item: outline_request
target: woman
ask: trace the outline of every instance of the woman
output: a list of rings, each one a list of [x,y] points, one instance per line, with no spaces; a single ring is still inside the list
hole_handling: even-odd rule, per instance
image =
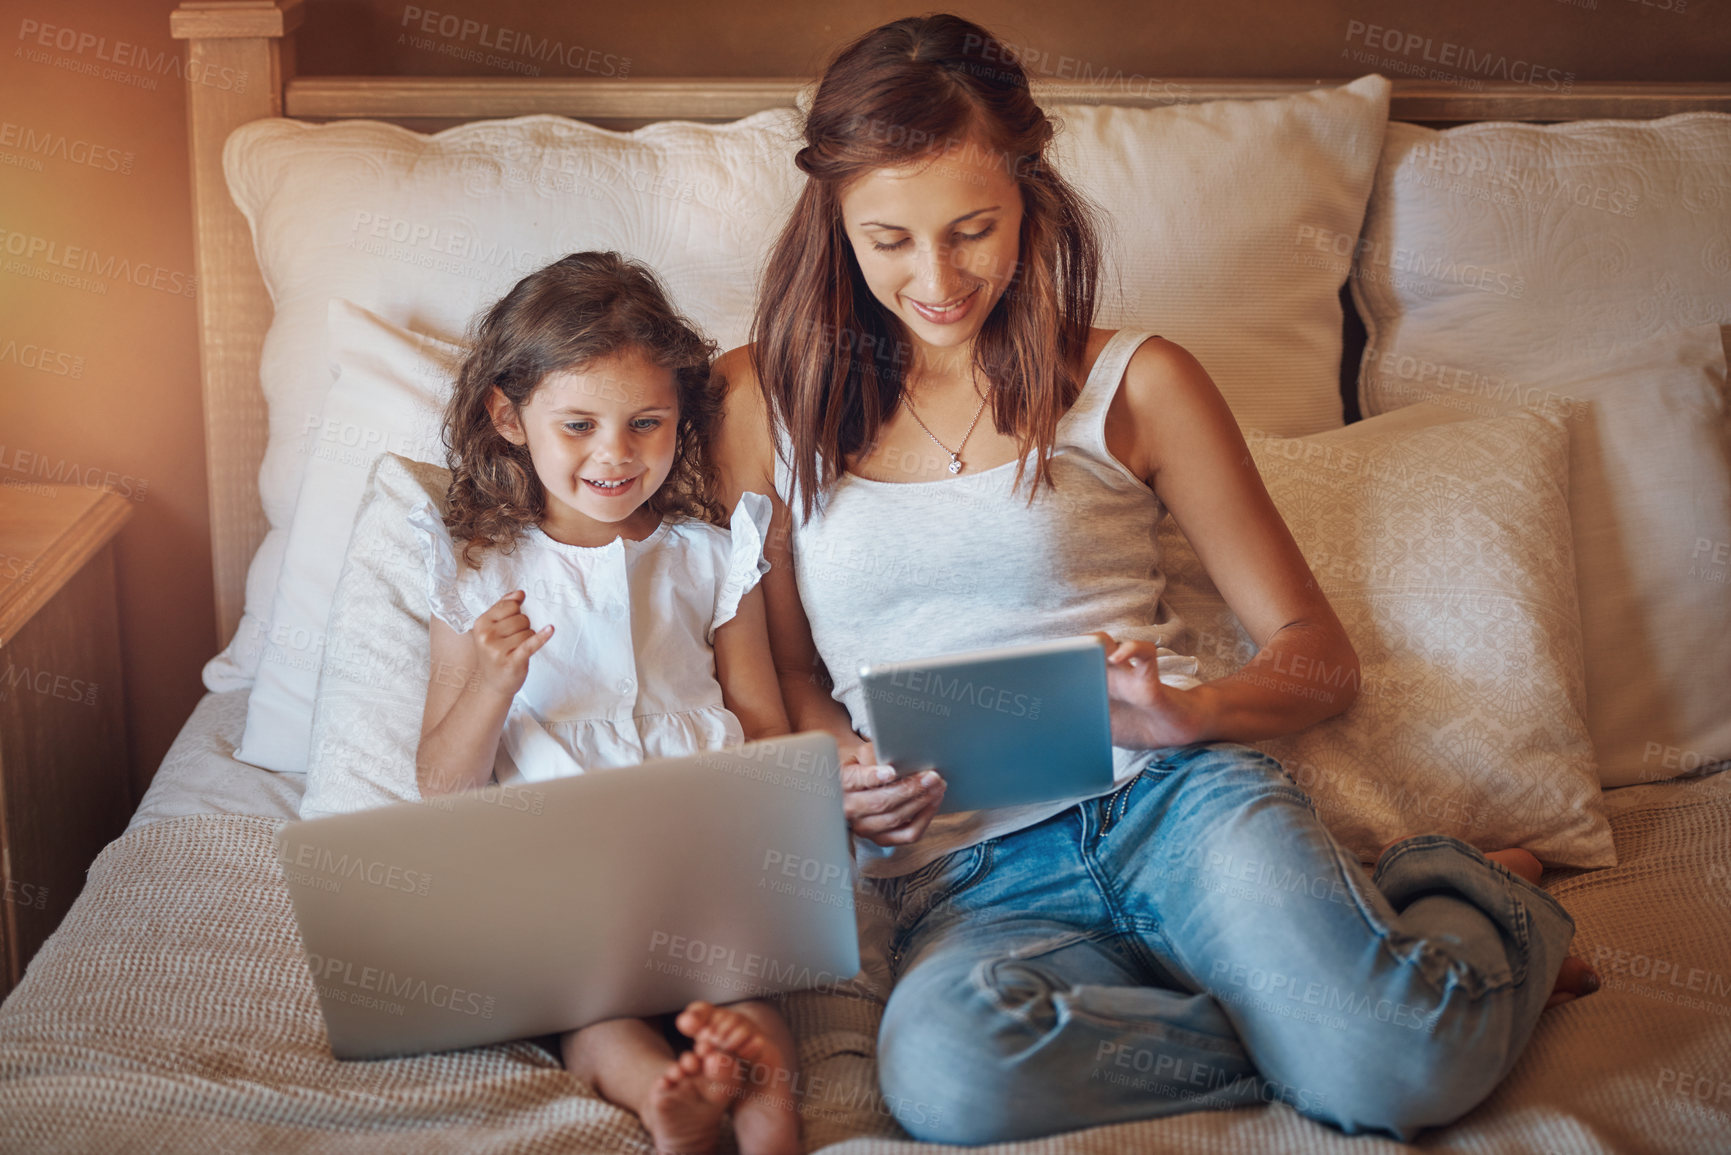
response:
[[[1045,161],[1052,130],[1008,48],[973,23],[944,15],[894,21],[845,47],[821,78],[796,161],[809,180],[768,262],[752,343],[717,363],[728,392],[719,456],[728,503],[748,489],[776,495],[766,600],[777,667],[794,729],[828,729],[842,746],[846,811],[867,873],[897,912],[889,954],[897,979],[879,1034],[879,1076],[890,1108],[917,1138],[968,1144],[1013,1139],[1183,1110],[1277,1099],[1348,1131],[1383,1130],[1403,1138],[1466,1113],[1511,1069],[1561,973],[1558,1000],[1587,990],[1591,972],[1565,956],[1574,922],[1536,883],[1540,864],[1518,848],[1487,856],[1446,836],[1418,835],[1388,847],[1371,877],[1336,844],[1277,762],[1240,743],[1302,729],[1349,706],[1358,666],[1350,643],[1258,478],[1238,429],[1206,371],[1179,346],[1149,334],[1092,328],[1100,253],[1086,204]],[[935,816],[945,788],[936,772],[897,782],[863,738],[858,664],[1091,632],[1108,634],[1116,785],[1087,801]],[[1165,605],[1154,526],[1169,509],[1262,655],[1250,675],[1199,683]],[[1347,670],[1316,685],[1288,669]]]

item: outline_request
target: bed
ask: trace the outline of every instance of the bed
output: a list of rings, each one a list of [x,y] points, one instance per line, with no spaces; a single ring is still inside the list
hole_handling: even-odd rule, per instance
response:
[[[1546,1014],[1514,1072],[1482,1106],[1417,1146],[1471,1152],[1731,1152],[1731,688],[1724,574],[1731,512],[1723,334],[1731,309],[1731,85],[1461,86],[1363,81],[1055,82],[1040,97],[1070,109],[1077,165],[1143,122],[1108,110],[1203,110],[1182,123],[1217,141],[1226,129],[1251,135],[1220,181],[1271,180],[1299,210],[1270,224],[1197,315],[1250,292],[1236,273],[1277,263],[1279,291],[1309,276],[1309,298],[1260,304],[1275,352],[1233,349],[1201,319],[1169,313],[1239,412],[1260,468],[1368,660],[1360,719],[1275,749],[1344,839],[1366,847],[1420,815],[1477,841],[1535,845],[1605,989]],[[414,241],[416,219],[382,202],[441,165],[486,205],[576,195],[597,215],[603,191],[718,228],[717,268],[673,266],[675,296],[719,300],[708,327],[737,338],[751,252],[791,187],[763,159],[784,141],[802,81],[294,78],[296,1],[181,5],[172,24],[204,82],[188,84],[218,632],[231,641],[125,832],[93,862],[83,893],[0,1010],[0,1149],[24,1151],[651,1150],[639,1123],[566,1075],[550,1038],[407,1059],[343,1064],[332,1059],[271,838],[285,820],[402,798],[401,734],[356,740],[357,717],[402,715],[421,691],[387,675],[415,659],[378,647],[414,635],[417,618],[365,608],[397,587],[388,565],[356,546],[393,485],[437,487],[426,429],[394,408],[338,410],[383,373],[423,386],[453,354],[463,318],[515,263],[473,275],[474,237]],[[849,1155],[917,1150],[876,1092],[875,1029],[890,974],[872,953],[853,982],[782,998],[800,1047],[806,1149]],[[1276,1102],[1101,1128],[1003,1148],[1034,1151],[1367,1151],[1404,1145],[1335,1132]],[[1597,484],[1622,518],[1682,549],[1619,603],[1620,680],[1595,681],[1594,611],[1608,592],[1576,580],[1580,559],[1615,552],[1582,517]],[[1583,414],[1617,411],[1616,387],[1651,380],[1684,472],[1644,508],[1616,490],[1618,455],[1652,463],[1654,442],[1623,444]],[[1184,543],[1165,528],[1172,595],[1206,675],[1255,659]],[[302,537],[295,505],[323,483],[348,495],[335,558],[293,580],[324,584],[326,604],[307,645],[280,595]],[[1562,197],[1604,230],[1553,238],[1575,287],[1616,283],[1534,319],[1547,297],[1508,229],[1554,216]],[[608,133],[660,122],[713,122],[643,139],[712,181],[639,165],[591,186],[581,168],[528,162],[638,144]],[[366,238],[443,250],[394,282],[371,265],[332,288]],[[1691,263],[1646,252],[1611,226],[1664,227],[1671,198]],[[1296,142],[1320,176],[1246,169],[1273,138]],[[1617,691],[1657,693],[1665,716],[1614,717],[1596,705]],[[1179,268],[1202,278],[1225,258],[1183,251],[1175,224],[1152,222]],[[1176,309],[1123,263],[1123,308]],[[1634,613],[1666,616],[1645,650],[1627,643]],[[336,204],[349,214],[337,234],[294,233]],[[303,713],[254,702],[267,672]],[[1548,170],[1544,158],[1574,147],[1617,153]],[[1455,271],[1430,266],[1424,227],[1439,229]],[[1472,324],[1473,356],[1425,342]],[[350,166],[297,175],[331,141]],[[452,302],[416,296],[446,274],[464,287]],[[1621,132],[1661,134],[1645,167]],[[1438,225],[1413,216],[1428,196],[1457,215]],[[322,340],[338,369],[336,387],[306,342]],[[1328,176],[1348,153],[1359,158],[1350,178]],[[1488,620],[1463,642],[1460,613]]]

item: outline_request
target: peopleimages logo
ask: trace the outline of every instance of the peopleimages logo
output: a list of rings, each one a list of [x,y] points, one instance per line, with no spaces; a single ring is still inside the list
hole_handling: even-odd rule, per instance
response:
[[[62,458],[50,464],[50,458],[45,454],[20,449],[0,443],[0,470],[55,484],[79,485],[90,490],[107,489],[129,499],[143,501],[148,491],[149,481],[97,466],[85,467]],[[12,479],[8,478],[5,483],[12,484]]]
[[[815,989],[833,991],[847,984],[848,978],[802,964],[786,963],[769,956],[746,952],[719,942],[710,942],[664,931],[652,931],[644,969],[708,982],[737,991],[758,994],[782,990]]]
[[[537,37],[533,33],[504,26],[495,27],[489,23],[447,12],[440,12],[406,4],[403,10],[400,26],[404,29],[442,38],[459,46],[473,41],[478,49],[545,62],[555,61],[574,71],[585,71],[600,76],[627,77],[632,63],[631,58],[574,44],[568,45],[551,37]],[[462,58],[471,58],[459,50],[444,53]]]
[[[1417,33],[1408,33],[1350,18],[1346,30],[1346,41],[1361,43],[1366,50],[1388,52],[1404,59],[1381,62],[1391,70],[1443,80],[1458,80],[1466,78],[1441,69],[1452,69],[1484,79],[1500,79],[1566,94],[1572,90],[1574,74],[1494,52],[1480,52],[1471,47]],[[1442,68],[1426,69],[1424,64],[1436,64]],[[1410,59],[1417,52],[1420,64]]]
[[[211,67],[198,60],[187,62],[178,44],[169,45],[155,51],[144,45],[118,40],[87,31],[26,18],[21,20],[17,40],[24,43],[14,52],[34,63],[48,63],[77,72],[100,75],[107,79],[128,79],[114,68],[102,69],[102,64],[178,79],[239,94],[246,92],[247,72],[226,67]],[[132,77],[128,82],[140,87],[155,88],[155,79]],[[44,49],[72,54],[58,60],[48,57]],[[100,64],[81,64],[76,58],[88,56]]]
[[[127,175],[132,172],[135,153],[114,147],[97,144],[46,129],[39,131],[33,127],[0,120],[0,148],[21,149],[27,154]]]
[[[0,363],[12,362],[20,367],[54,375],[75,378],[82,377],[85,364],[83,357],[29,342],[21,343],[11,338],[0,341]]]
[[[419,871],[347,854],[337,855],[330,850],[309,843],[300,845],[291,855],[286,849],[279,861],[284,868],[304,868],[325,876],[330,880],[347,879],[423,896],[428,893],[432,876],[429,872]],[[336,890],[340,883],[321,888]],[[311,885],[322,885],[314,880]]]
[[[192,297],[196,294],[196,277],[147,262],[136,262],[111,252],[105,255],[90,247],[70,244],[57,239],[0,227],[0,253],[19,260],[7,262],[4,271],[25,275],[36,275],[41,279],[51,279],[50,270],[38,269],[33,274],[31,265],[23,263],[40,261],[53,268],[91,274],[109,281],[122,282],[179,296]],[[105,284],[76,286],[105,293]]]
[[[322,989],[334,990],[342,1001],[369,1006],[400,1015],[403,1009],[379,1001],[354,997],[360,992],[421,1004],[485,1019],[493,1018],[495,997],[419,977],[400,975],[392,971],[370,966],[358,967],[352,962],[309,953],[309,968]],[[334,981],[342,987],[326,987]]]
[[[967,678],[945,675],[939,670],[904,670],[892,673],[888,683],[913,695],[922,695],[941,701],[932,703],[935,708],[945,702],[968,705],[1014,717],[1039,718],[1042,698],[982,682],[978,684]],[[940,713],[947,715],[949,711],[946,706]]]

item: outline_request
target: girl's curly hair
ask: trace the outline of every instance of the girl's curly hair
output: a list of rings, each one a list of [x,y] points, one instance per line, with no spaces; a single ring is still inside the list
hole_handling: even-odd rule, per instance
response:
[[[593,361],[635,349],[656,364],[673,371],[678,402],[675,461],[667,480],[645,503],[657,514],[726,524],[708,451],[722,403],[709,372],[718,346],[672,306],[656,275],[644,264],[611,251],[572,253],[523,278],[479,319],[445,413],[443,433],[452,475],[445,520],[468,565],[478,566],[478,549],[489,547],[510,550],[523,530],[543,518],[546,498],[527,449],[505,439],[495,427],[486,404],[495,386],[520,410],[548,374],[581,370]]]

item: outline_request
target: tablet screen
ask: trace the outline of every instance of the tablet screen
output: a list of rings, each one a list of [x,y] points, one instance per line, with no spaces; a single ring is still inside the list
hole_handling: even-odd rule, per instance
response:
[[[860,673],[876,755],[904,776],[935,768],[948,785],[941,813],[1092,796],[1112,786],[1113,770],[1104,645],[1095,637],[1087,636],[913,661],[867,665]]]

